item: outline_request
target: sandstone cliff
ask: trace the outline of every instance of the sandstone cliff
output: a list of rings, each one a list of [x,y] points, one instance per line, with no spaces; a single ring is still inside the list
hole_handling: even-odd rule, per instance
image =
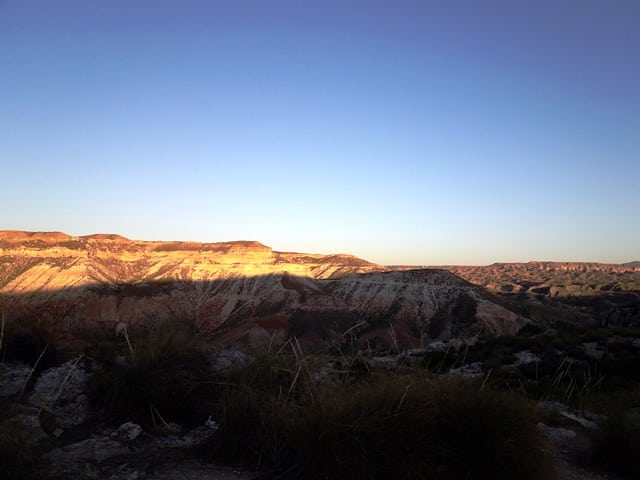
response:
[[[133,241],[117,235],[92,235],[81,237],[72,237],[62,233],[0,231],[0,291],[16,293],[83,286],[94,283],[137,283],[169,279],[195,281],[262,275],[287,271],[291,274],[316,278],[333,278],[347,274],[377,271],[382,267],[350,255],[319,255],[275,252],[270,248],[259,243],[246,241],[214,243],[176,242],[153,242]]]
[[[488,300],[481,289],[444,270],[393,271],[349,255],[320,255],[277,252],[257,242],[196,243],[192,242],[150,242],[132,241],[116,235],[97,235],[74,237],[58,233],[0,232],[0,300],[9,322],[39,322],[57,337],[70,340],[111,334],[118,323],[123,322],[132,330],[151,326],[161,320],[189,322],[195,329],[224,343],[242,342],[259,348],[295,335],[309,346],[360,348],[416,347],[433,340],[489,334],[514,334],[526,323],[526,319]]]

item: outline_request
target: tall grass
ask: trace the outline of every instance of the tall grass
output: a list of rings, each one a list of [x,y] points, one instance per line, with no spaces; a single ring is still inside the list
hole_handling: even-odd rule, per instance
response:
[[[563,357],[547,387],[544,397],[546,399],[560,401],[568,405],[573,405],[582,410],[586,408],[590,403],[595,395],[599,393],[605,378],[603,375],[598,372],[598,365],[584,365],[572,362],[568,357]]]
[[[422,372],[401,376],[386,374],[344,378],[339,382],[309,385],[296,379],[298,359],[262,358],[229,379],[224,391],[220,414],[221,430],[217,446],[218,454],[270,472],[278,478],[426,479],[430,478],[471,479],[548,479],[549,469],[532,407],[523,399],[508,393],[495,391],[485,385],[451,378],[434,378]]]
[[[640,478],[640,418],[637,414],[633,415],[623,402],[610,407],[605,417],[599,424],[599,429],[592,434],[592,462],[598,467],[627,475],[633,478]]]
[[[41,321],[28,317],[10,321],[6,317],[3,310],[0,326],[0,361],[18,361],[37,367],[36,371],[38,373],[57,364],[59,359],[58,350],[52,345],[50,332],[43,326]]]
[[[212,380],[209,360],[198,338],[182,324],[166,322],[157,326],[152,330],[131,339],[125,328],[126,355],[119,355],[123,350],[116,348],[110,353],[103,353],[102,365],[90,380],[89,393],[93,402],[103,407],[112,415],[121,419],[131,419],[150,426],[160,426],[168,421],[199,421],[207,418],[216,386]]]

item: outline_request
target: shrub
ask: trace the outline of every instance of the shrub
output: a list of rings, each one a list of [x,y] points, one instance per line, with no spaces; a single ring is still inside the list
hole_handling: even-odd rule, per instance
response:
[[[210,373],[210,366],[208,358],[195,336],[184,327],[175,323],[164,323],[145,335],[131,341],[124,331],[127,342],[127,356],[117,356],[118,350],[113,351],[114,357],[103,358],[103,364],[91,378],[89,386],[89,395],[92,400],[120,419],[132,419],[144,424],[156,424],[171,420],[188,421],[198,421],[206,419],[209,414],[208,408],[211,404],[211,395],[216,386]]]
[[[40,321],[28,316],[9,322],[5,320],[4,311],[0,319],[0,361],[19,361],[30,365],[38,373],[57,364],[59,355],[51,341],[51,335]]]
[[[627,410],[618,406],[609,412],[608,416],[600,423],[599,428],[593,436],[592,460],[595,465],[601,468],[632,476],[634,478],[640,478],[640,424],[640,417],[631,415]]]
[[[533,411],[526,401],[511,394],[495,391],[475,383],[447,378],[434,380],[423,372],[402,376],[372,374],[362,379],[321,385],[307,383],[311,378],[300,368],[287,369],[275,360],[250,365],[241,375],[226,384],[220,416],[221,427],[217,453],[269,470],[280,478],[302,478],[425,479],[437,476],[454,479],[529,479],[548,478],[548,469]]]
[[[538,478],[548,478],[549,468],[543,453],[543,444],[536,426],[535,412],[527,401],[515,395],[487,388],[479,389],[476,383],[463,382],[444,379],[436,383],[433,392],[437,406],[434,417],[435,427],[435,438],[439,443],[443,456],[439,461],[443,462],[452,473],[451,478],[531,479]]]

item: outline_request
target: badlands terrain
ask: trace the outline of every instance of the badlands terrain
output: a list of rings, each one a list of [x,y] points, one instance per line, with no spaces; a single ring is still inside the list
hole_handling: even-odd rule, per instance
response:
[[[528,322],[524,317],[491,300],[484,290],[445,270],[429,269],[396,271],[349,255],[323,255],[277,252],[257,242],[196,243],[192,242],[150,242],[132,241],[116,235],[73,237],[61,233],[0,232],[0,307],[9,321],[43,323],[56,337],[74,341],[89,335],[110,334],[117,324],[124,322],[133,330],[166,320],[186,322],[201,333],[216,336],[220,343],[242,343],[258,348],[295,336],[308,347],[368,348],[407,348],[423,346],[431,341],[488,334],[514,334]]]
[[[500,296],[514,308],[529,318],[549,323],[562,322],[572,322],[584,326],[609,326],[640,327],[640,264],[635,261],[622,264],[552,262],[498,263],[486,266],[455,266],[441,267]]]
[[[640,266],[547,262],[421,268],[377,265],[354,256],[279,252],[257,242],[142,242],[105,234],[74,237],[58,232],[0,231],[0,478],[29,479],[107,478],[113,480],[214,480],[272,478],[470,479],[591,480],[640,478]]]
[[[114,326],[123,321],[135,328],[166,320],[186,321],[205,334],[217,334],[219,341],[249,343],[256,347],[294,335],[310,346],[388,347],[393,343],[402,348],[420,347],[432,341],[488,334],[516,334],[527,322],[549,325],[559,322],[572,322],[592,326],[640,326],[640,266],[587,263],[535,262],[491,265],[479,267],[451,266],[432,268],[384,267],[350,255],[324,255],[278,252],[255,241],[214,243],[133,241],[117,235],[70,236],[63,233],[1,231],[0,236],[0,306],[9,320],[38,320],[58,336],[78,340],[83,334],[113,331]]]
[[[633,262],[622,264],[613,264],[566,262],[529,262],[525,263],[496,263],[486,266],[453,266],[441,267],[458,275],[477,285],[481,285],[490,290],[506,293],[529,293],[537,295],[547,295],[551,297],[576,295],[585,296],[608,292],[632,292],[640,290],[640,264]]]

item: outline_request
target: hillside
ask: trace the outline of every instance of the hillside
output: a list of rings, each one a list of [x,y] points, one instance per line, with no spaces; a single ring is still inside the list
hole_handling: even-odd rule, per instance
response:
[[[483,290],[444,270],[393,271],[350,255],[325,255],[279,252],[257,242],[196,243],[192,242],[151,242],[133,241],[117,235],[96,235],[73,237],[60,233],[5,232],[0,232],[0,287],[2,306],[8,319],[24,323],[42,323],[57,336],[73,340],[86,336],[109,335],[121,321],[133,328],[144,328],[162,321],[185,321],[199,332],[217,337],[220,342],[245,344],[254,348],[261,348],[294,335],[310,347],[333,346],[355,348],[415,347],[432,340],[487,334],[514,334],[526,323],[526,319],[489,300]]]
[[[349,255],[321,255],[275,252],[271,248],[256,242],[244,241],[216,243],[174,242],[149,242],[129,240],[118,235],[94,235],[74,237],[58,232],[34,232],[0,231],[0,291],[15,293],[75,287],[96,283],[137,283],[164,280],[204,281],[239,276],[255,276],[287,271],[292,274],[317,278],[333,278],[348,274],[376,271],[382,267]]]
[[[490,290],[501,292],[517,293],[524,292],[554,296],[583,295],[591,295],[603,292],[609,292],[640,291],[640,265],[636,265],[632,262],[627,264],[577,263],[573,262],[529,262],[525,263],[496,263],[486,266],[451,266],[441,267],[458,275],[477,285],[481,285]]]
[[[198,455],[210,450],[227,462],[223,445],[238,445],[242,455],[263,445],[286,425],[295,427],[288,445],[298,448],[299,432],[308,432],[310,418],[320,430],[309,433],[309,452],[315,452],[325,429],[344,428],[335,438],[348,440],[341,452],[355,451],[354,465],[367,465],[379,457],[396,479],[399,453],[422,459],[433,444],[438,453],[444,440],[471,449],[457,456],[437,458],[434,469],[453,459],[447,468],[453,473],[460,458],[475,458],[487,466],[486,457],[502,445],[502,435],[493,435],[498,427],[510,434],[524,431],[523,460],[534,454],[557,469],[557,478],[604,478],[575,465],[575,458],[598,458],[582,445],[598,427],[584,408],[591,392],[612,397],[637,386],[638,329],[591,328],[604,320],[623,326],[639,324],[637,291],[627,290],[624,282],[588,295],[551,294],[551,288],[604,275],[625,279],[636,270],[614,266],[538,263],[458,268],[460,273],[493,289],[493,293],[442,268],[383,267],[352,256],[278,252],[258,242],[197,243],[132,241],[117,235],[70,236],[60,233],[0,232],[0,307],[3,331],[0,398],[20,406],[4,423],[20,429],[32,443],[21,444],[23,436],[0,437],[4,445],[43,449],[42,464],[69,477],[122,478],[170,478],[177,469],[184,478],[227,478],[225,467],[216,467],[217,477]],[[482,442],[469,443],[467,427],[460,441],[446,432],[459,432],[460,424],[471,425]],[[246,471],[239,473],[234,459],[233,478],[256,478],[255,465],[245,460]],[[455,408],[450,431],[430,422]],[[521,285],[519,290],[495,288],[492,279]],[[363,463],[360,445],[371,438],[368,461]],[[24,469],[21,455],[10,455],[14,468]],[[514,404],[513,389],[530,400]],[[354,423],[342,414],[353,403]],[[436,398],[441,402],[437,410],[424,410]],[[383,431],[377,422],[380,418],[391,421]],[[336,417],[326,417],[337,399]],[[479,445],[487,446],[486,453],[475,457]],[[416,443],[430,434],[428,445]],[[536,413],[532,402],[539,402],[540,414]],[[478,478],[498,478],[481,472]],[[467,479],[470,466],[460,470]],[[406,445],[407,431],[415,434]],[[393,448],[397,457],[386,461]]]
[[[484,287],[505,305],[536,321],[551,325],[568,322],[580,326],[603,326],[636,327],[640,326],[640,266],[629,264],[576,263],[566,262],[529,262],[527,263],[497,263],[486,266],[453,266],[441,267],[477,285]]]

